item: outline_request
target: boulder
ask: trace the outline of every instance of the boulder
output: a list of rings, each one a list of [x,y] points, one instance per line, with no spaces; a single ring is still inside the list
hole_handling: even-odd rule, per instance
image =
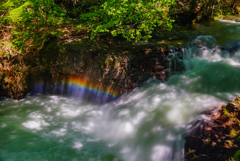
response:
[[[200,35],[202,36],[198,36],[193,42],[192,45],[195,46],[205,47],[210,48],[214,48],[218,46],[218,43],[215,38],[209,35]]]

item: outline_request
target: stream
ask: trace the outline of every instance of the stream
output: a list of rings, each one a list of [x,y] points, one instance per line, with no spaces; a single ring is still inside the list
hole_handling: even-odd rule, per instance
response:
[[[0,161],[114,161],[180,161],[184,160],[184,143],[183,134],[192,122],[204,117],[200,112],[218,105],[222,105],[240,95],[240,51],[234,51],[233,56],[213,49],[192,47],[192,48],[183,48],[185,57],[183,61],[187,69],[184,73],[171,76],[165,83],[151,78],[142,86],[112,101],[102,104],[97,104],[88,100],[82,99],[76,99],[76,97],[65,95],[45,95],[41,94],[30,96],[18,101],[17,100],[5,99],[0,104]],[[228,26],[233,25],[237,31],[239,24],[226,22],[216,22]],[[233,33],[232,37],[227,35],[227,41],[236,40]],[[222,36],[216,39],[221,45],[224,44]],[[204,25],[199,28],[207,28]],[[196,52],[201,52],[201,54],[196,54]]]

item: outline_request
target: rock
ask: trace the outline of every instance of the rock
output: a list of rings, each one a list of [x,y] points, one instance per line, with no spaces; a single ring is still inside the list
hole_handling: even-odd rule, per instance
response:
[[[216,39],[211,36],[207,35],[200,35],[202,36],[198,36],[193,42],[192,45],[195,46],[206,47],[210,48],[214,48],[218,46],[218,41],[217,43]]]
[[[209,119],[203,120],[199,120],[198,123],[193,125],[192,130],[188,130],[185,137],[186,142],[185,147],[185,161],[192,160],[229,160],[239,148],[238,146],[240,142],[239,136],[240,132],[240,127],[239,125],[240,119],[239,115],[240,111],[240,95],[234,101],[230,102],[226,105],[223,105],[221,109],[212,113],[210,110],[208,114]],[[213,117],[213,114],[218,112],[218,114]],[[193,155],[194,157],[196,159],[193,159]]]
[[[43,48],[40,52],[41,58],[42,60],[38,62],[38,66],[43,67],[42,71],[45,71],[42,75],[46,76],[46,72],[51,74],[44,78],[49,81],[46,82],[50,86],[66,77],[76,76],[76,77],[84,75],[90,79],[88,80],[94,80],[98,84],[102,84],[107,86],[111,85],[111,87],[119,89],[120,94],[124,93],[142,85],[146,81],[154,76],[158,79],[164,81],[167,77],[164,71],[166,67],[167,62],[165,54],[166,49],[161,46],[159,46],[148,44],[135,45],[124,42],[115,43],[113,38],[111,44],[103,42],[107,40],[105,38],[93,41],[89,39],[81,39],[81,41],[76,41],[81,38],[76,37],[69,40],[54,40]],[[55,54],[48,54],[53,53]]]
[[[238,104],[236,104],[232,102],[228,103],[228,104],[226,108],[229,112],[238,112]]]
[[[225,49],[232,55],[237,51],[240,49],[240,42],[238,42],[233,45],[232,46],[232,47]]]
[[[227,104],[226,109],[227,111],[235,116],[240,120],[240,96],[238,96],[234,101],[230,102]]]

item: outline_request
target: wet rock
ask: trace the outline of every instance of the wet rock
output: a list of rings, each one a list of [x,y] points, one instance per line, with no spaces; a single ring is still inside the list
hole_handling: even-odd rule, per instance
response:
[[[105,33],[104,35],[99,35],[95,40],[91,40],[85,35],[72,36],[70,39],[54,39],[46,43],[44,47],[37,53],[33,54],[29,54],[21,57],[11,58],[0,57],[1,60],[0,65],[0,71],[4,71],[5,75],[0,80],[2,80],[0,90],[3,90],[5,96],[9,96],[13,98],[21,98],[29,91],[31,91],[32,84],[36,82],[43,82],[48,89],[45,88],[43,92],[60,88],[54,85],[72,76],[77,76],[81,77],[85,76],[99,84],[113,88],[118,88],[120,95],[126,91],[130,91],[137,87],[141,86],[144,82],[151,78],[157,79],[161,81],[166,81],[171,74],[184,71],[184,63],[179,59],[183,59],[180,47],[173,50],[180,53],[176,57],[177,59],[169,56],[169,50],[166,45],[141,44],[139,45],[119,39],[114,39]],[[17,69],[12,70],[12,66]],[[168,60],[171,57],[171,62]],[[4,78],[6,74],[8,77]],[[13,64],[9,64],[10,61]],[[23,69],[22,66],[26,66]]]
[[[239,96],[233,101],[228,103],[227,106],[224,106],[223,109],[224,110],[228,111],[229,113],[236,117],[240,120],[240,96]]]
[[[203,112],[210,118],[206,120],[200,120],[196,123],[192,125],[191,129],[184,136],[186,141],[185,148],[185,160],[214,160],[229,160],[239,148],[240,138],[238,137],[240,132],[240,125],[239,127],[240,119],[239,114],[240,100],[239,96],[233,101],[228,103],[227,105],[223,105],[221,109],[219,106],[218,110],[211,110]]]
[[[192,45],[195,46],[206,47],[210,48],[214,48],[218,46],[218,41],[217,43],[216,39],[209,35],[200,35],[202,36],[198,36],[193,42]]]
[[[165,81],[167,77],[165,71],[166,67],[165,65],[167,61],[165,54],[165,49],[159,46],[149,44],[145,45],[125,44],[125,42],[120,43],[113,40],[107,40],[112,42],[110,44],[106,42],[106,38],[93,41],[89,39],[79,38],[71,38],[71,40],[56,40],[44,47],[40,52],[41,59],[38,62],[38,68],[42,70],[37,73],[43,73],[40,75],[48,75],[46,73],[50,73],[49,77],[43,79],[48,79],[49,84],[52,84],[72,75],[76,76],[80,76],[84,75],[99,84],[103,83],[104,85],[119,89],[119,93],[121,94],[127,91],[131,91],[135,88],[140,86],[147,80],[154,77],[163,81]],[[47,53],[54,53],[54,57],[53,55]],[[82,41],[76,41],[74,40],[81,40]]]
[[[232,55],[239,50],[240,50],[240,42],[238,42],[236,43],[229,48],[223,48],[226,50]]]

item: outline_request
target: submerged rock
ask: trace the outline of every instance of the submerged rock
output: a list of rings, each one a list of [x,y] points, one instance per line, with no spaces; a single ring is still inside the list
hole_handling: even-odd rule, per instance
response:
[[[225,49],[228,51],[229,51],[230,54],[233,55],[233,53],[238,52],[236,51],[240,50],[240,42],[238,42],[236,43],[229,48]]]
[[[218,46],[218,44],[217,40],[213,37],[209,35],[200,35],[202,36],[198,36],[193,42],[192,45],[195,46],[206,47],[210,48],[214,48]]]

